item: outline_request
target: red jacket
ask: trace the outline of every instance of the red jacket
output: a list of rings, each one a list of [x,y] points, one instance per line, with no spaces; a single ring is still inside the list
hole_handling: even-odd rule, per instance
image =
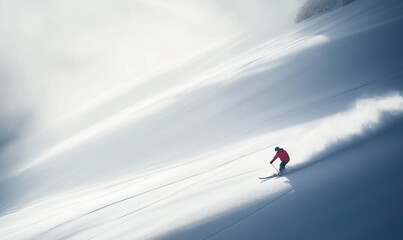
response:
[[[272,161],[274,162],[277,158],[280,158],[281,161],[287,163],[290,161],[289,155],[288,154],[285,150],[281,148],[274,157]]]

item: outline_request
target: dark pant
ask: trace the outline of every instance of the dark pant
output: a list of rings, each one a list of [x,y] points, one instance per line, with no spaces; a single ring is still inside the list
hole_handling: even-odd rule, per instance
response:
[[[280,174],[282,174],[285,169],[285,167],[288,162],[281,162],[280,167]]]

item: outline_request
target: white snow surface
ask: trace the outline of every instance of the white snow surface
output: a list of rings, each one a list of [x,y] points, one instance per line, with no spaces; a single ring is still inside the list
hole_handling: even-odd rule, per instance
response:
[[[343,8],[297,25],[282,35],[260,42],[254,41],[252,33],[239,34],[201,52],[198,56],[178,62],[145,77],[141,84],[123,86],[69,114],[45,132],[26,140],[33,157],[9,170],[2,179],[0,239],[398,239],[403,233],[401,229],[403,192],[402,182],[403,102],[403,1],[364,0],[355,2]],[[292,157],[285,176],[268,180],[258,178],[274,174],[276,170],[269,164],[276,146],[283,147]],[[279,159],[273,165],[278,168]]]

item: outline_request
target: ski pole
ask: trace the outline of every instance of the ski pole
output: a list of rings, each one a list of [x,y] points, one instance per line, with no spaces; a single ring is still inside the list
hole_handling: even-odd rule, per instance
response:
[[[269,165],[271,165],[275,168],[277,172],[279,172],[276,167],[272,164]]]

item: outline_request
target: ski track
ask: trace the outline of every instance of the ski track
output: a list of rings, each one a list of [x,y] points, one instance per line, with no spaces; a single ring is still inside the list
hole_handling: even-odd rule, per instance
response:
[[[213,168],[197,174],[181,179],[172,182],[144,192],[133,195],[106,205],[93,210],[74,218],[60,224],[47,230],[47,231],[43,232],[35,237],[33,239],[37,239],[49,233],[54,230],[74,221],[75,221],[91,214],[107,208],[123,202],[148,193],[179,183],[202,175],[209,174],[215,170],[227,165],[233,163],[242,159],[257,152],[257,151],[244,155],[234,159],[221,164]],[[169,195],[135,210],[120,217],[112,220],[109,222],[113,222],[120,219],[142,210],[159,202],[175,195],[180,192],[209,178],[211,176],[206,176],[206,177],[189,185],[184,187],[177,191]],[[226,171],[227,169],[221,170]],[[104,194],[105,196],[109,194]]]
[[[273,146],[274,145],[269,145],[271,146],[261,148],[257,150],[253,151],[221,164],[213,168],[200,173],[183,178],[147,191],[139,193],[103,206],[93,210],[74,218],[64,222],[43,232],[35,237],[34,239],[37,239],[49,233],[54,230],[59,228],[67,224],[80,219],[91,214],[115,205],[120,203],[151,192],[185,181],[195,177],[213,172],[217,169],[230,164],[264,151]],[[169,198],[182,191],[190,187],[206,180],[209,176],[204,178],[169,195],[143,207],[137,209],[129,213],[122,216],[109,222],[113,222],[127,216],[142,210],[157,203]],[[173,169],[189,164],[199,161],[202,161],[209,156],[205,156],[199,159],[181,164],[172,168]],[[127,181],[117,183],[100,189],[109,188],[113,186],[117,186],[123,183],[132,181],[134,180],[125,180]],[[236,175],[239,176],[244,175],[255,171],[262,170],[261,168],[253,170]],[[101,196],[106,196],[111,193],[119,191],[119,189],[114,189],[112,192],[106,193]],[[223,169],[222,172],[216,173],[217,174],[221,173],[230,169]],[[94,196],[94,199],[99,199],[99,196]],[[233,176],[226,178],[229,179],[237,176]],[[226,180],[227,179],[222,179],[215,182]],[[72,206],[65,206],[62,208],[70,207]],[[210,155],[217,155],[215,153]],[[75,204],[80,204],[79,202]]]

